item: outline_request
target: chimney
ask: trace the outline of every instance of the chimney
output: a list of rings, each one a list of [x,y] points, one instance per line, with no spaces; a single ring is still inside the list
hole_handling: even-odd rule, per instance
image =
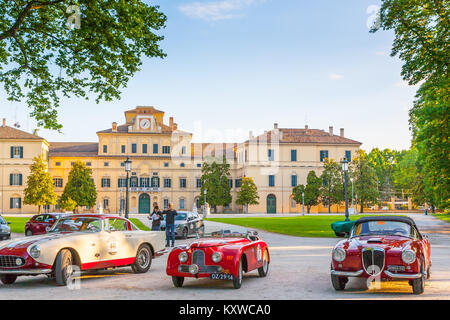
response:
[[[340,136],[343,137],[344,137],[344,128],[340,128]]]
[[[308,125],[305,125],[305,129],[307,130],[309,128]]]
[[[278,123],[274,123],[274,129],[277,130],[278,128]]]
[[[333,126],[329,126],[329,135],[332,136],[333,136]]]
[[[253,131],[249,131],[249,138],[250,140],[254,138],[253,133]]]
[[[6,127],[6,118],[3,118],[3,125],[1,126]]]
[[[174,119],[175,118],[171,117],[169,119],[169,126],[172,130],[174,126]]]
[[[117,132],[117,122],[113,122],[112,125],[112,132]]]
[[[178,128],[178,126],[175,122],[173,125],[173,130],[177,130]]]

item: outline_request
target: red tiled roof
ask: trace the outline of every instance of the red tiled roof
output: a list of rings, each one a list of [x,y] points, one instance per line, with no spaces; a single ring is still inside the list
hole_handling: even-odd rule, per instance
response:
[[[0,126],[0,139],[26,139],[39,140],[43,140],[45,139],[41,137],[21,130],[7,126]]]

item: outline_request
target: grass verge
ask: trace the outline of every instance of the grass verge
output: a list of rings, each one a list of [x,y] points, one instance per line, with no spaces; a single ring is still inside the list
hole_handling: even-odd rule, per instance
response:
[[[450,214],[433,214],[433,216],[439,219],[447,222],[450,223]]]

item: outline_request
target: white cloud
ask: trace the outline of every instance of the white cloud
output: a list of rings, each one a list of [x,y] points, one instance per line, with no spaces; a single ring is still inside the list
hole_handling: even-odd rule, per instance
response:
[[[345,77],[342,74],[332,73],[328,75],[329,79],[334,80],[339,80]]]
[[[231,19],[243,16],[239,11],[244,9],[249,6],[261,3],[266,0],[220,0],[222,1],[202,2],[195,2],[178,6],[179,10],[186,15],[192,18],[205,20],[208,21],[213,21]]]

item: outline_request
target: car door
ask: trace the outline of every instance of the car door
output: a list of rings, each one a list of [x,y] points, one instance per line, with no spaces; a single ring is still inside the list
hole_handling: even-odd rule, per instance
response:
[[[105,232],[102,233],[101,246],[100,260],[106,263],[110,266],[117,266],[130,264],[130,261],[135,258],[137,249],[134,244],[132,231],[129,230],[129,224],[126,220],[119,218],[112,218],[108,219],[105,219],[104,224]]]
[[[44,233],[47,233],[47,228],[51,228],[55,221],[55,219],[52,215],[48,215],[48,214],[44,216],[43,221]]]
[[[45,227],[44,218],[45,215],[39,215],[37,216],[36,216],[33,222],[33,234],[37,235],[46,233]]]

